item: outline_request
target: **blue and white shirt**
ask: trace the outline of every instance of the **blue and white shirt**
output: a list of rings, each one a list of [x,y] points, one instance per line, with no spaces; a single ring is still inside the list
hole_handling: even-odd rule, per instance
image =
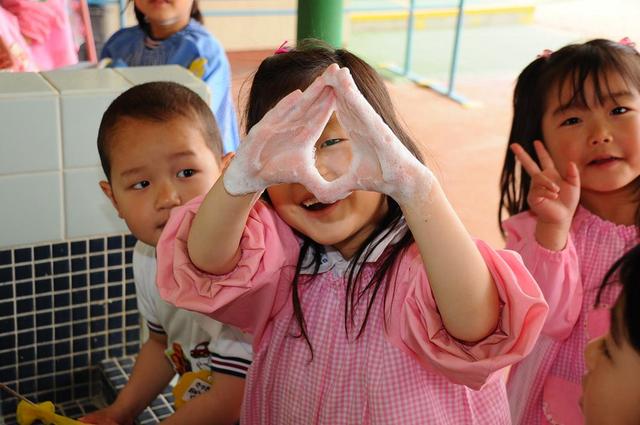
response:
[[[202,25],[192,19],[186,27],[164,40],[153,40],[138,26],[121,29],[111,36],[101,52],[101,58],[111,58],[113,67],[166,65],[171,64],[180,65],[190,70],[208,85],[211,93],[211,107],[221,133],[224,153],[236,151],[239,141],[237,121],[231,94],[231,78],[229,62],[221,45]]]
[[[165,354],[176,372],[181,375],[185,372],[207,370],[244,378],[252,361],[252,337],[236,328],[222,324],[202,314],[181,309],[161,299],[156,284],[156,263],[155,248],[138,241],[134,247],[133,260],[134,278],[138,308],[150,331],[167,335],[167,347]]]

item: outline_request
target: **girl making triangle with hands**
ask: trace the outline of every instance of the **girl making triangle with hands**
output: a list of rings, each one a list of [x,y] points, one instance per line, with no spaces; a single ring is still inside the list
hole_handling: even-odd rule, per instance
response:
[[[228,168],[206,197],[175,211],[164,230],[157,250],[160,294],[172,303],[238,326],[254,335],[254,361],[247,384],[241,422],[245,424],[299,424],[303,423],[422,424],[433,420],[441,424],[510,424],[504,384],[498,370],[523,358],[533,345],[548,309],[534,281],[514,253],[494,250],[469,236],[430,171],[421,161],[416,147],[399,125],[383,82],[371,67],[347,51],[311,44],[267,58],[259,67],[252,84],[247,115],[248,135]]]

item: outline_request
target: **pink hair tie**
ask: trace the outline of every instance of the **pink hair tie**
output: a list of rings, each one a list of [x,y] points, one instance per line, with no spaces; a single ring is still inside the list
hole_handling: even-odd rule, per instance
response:
[[[541,53],[537,55],[537,58],[541,58],[548,59],[551,55],[554,52],[550,49],[544,49]]]
[[[628,37],[623,37],[619,42],[619,44],[633,48],[635,48],[636,44]]]
[[[285,40],[275,51],[274,54],[279,54],[286,53],[290,51],[290,47],[286,45],[288,41],[289,40]]]

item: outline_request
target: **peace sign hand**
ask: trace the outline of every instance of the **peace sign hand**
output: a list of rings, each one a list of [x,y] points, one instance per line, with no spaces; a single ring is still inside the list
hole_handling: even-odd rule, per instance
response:
[[[571,223],[580,198],[580,178],[578,168],[574,162],[569,162],[565,177],[560,174],[548,152],[541,141],[536,140],[533,145],[540,161],[541,168],[519,144],[515,143],[511,145],[511,149],[522,166],[531,178],[531,184],[527,199],[531,211],[537,215],[539,222],[551,225],[557,225]]]

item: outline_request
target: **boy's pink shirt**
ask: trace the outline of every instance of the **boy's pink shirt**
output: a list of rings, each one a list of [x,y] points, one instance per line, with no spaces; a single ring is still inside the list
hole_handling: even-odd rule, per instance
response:
[[[536,216],[529,212],[519,214],[505,221],[503,226],[507,234],[507,248],[518,252],[540,286],[549,305],[549,313],[540,338],[531,354],[523,361],[512,368],[508,384],[509,399],[514,423],[532,425],[555,423],[562,423],[566,425],[581,425],[585,422],[578,403],[581,393],[581,381],[585,372],[584,351],[587,342],[606,333],[609,327],[609,308],[615,303],[620,291],[620,286],[612,285],[603,292],[600,307],[594,307],[597,294],[605,274],[612,264],[639,241],[637,227],[619,225],[603,220],[579,206],[573,221],[567,245],[562,251],[554,252],[541,247],[535,239]]]
[[[211,276],[197,269],[189,260],[186,243],[191,223],[201,201],[197,199],[183,207],[174,209],[158,244],[158,284],[162,297],[180,307],[201,312],[254,334],[254,361],[249,374],[241,423],[424,423],[426,418],[442,418],[440,422],[453,424],[510,423],[504,384],[497,371],[522,359],[533,346],[545,319],[547,308],[538,287],[515,252],[495,251],[479,240],[477,244],[495,280],[501,299],[500,324],[493,334],[476,344],[465,344],[451,337],[442,324],[417,247],[413,244],[400,259],[397,274],[384,306],[380,295],[373,304],[369,323],[359,339],[346,335],[344,319],[345,285],[344,273],[334,269],[318,275],[311,284],[305,276],[300,287],[300,297],[314,353],[313,362],[304,339],[292,337],[298,332],[293,313],[290,288],[299,253],[299,241],[291,230],[270,207],[258,201],[252,210],[241,241],[242,257],[235,270],[224,276]],[[364,279],[372,275],[374,262],[364,268]],[[362,319],[364,311],[356,311],[356,319]]]

